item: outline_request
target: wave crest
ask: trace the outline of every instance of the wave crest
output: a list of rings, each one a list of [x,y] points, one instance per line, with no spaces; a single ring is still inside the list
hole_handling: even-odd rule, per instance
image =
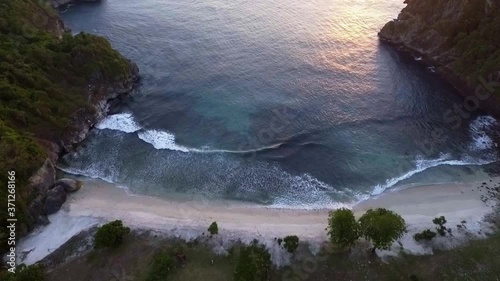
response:
[[[119,113],[121,114],[109,115],[95,126],[95,127],[101,130],[106,129],[121,131],[127,133],[132,133],[140,130],[141,128],[137,122],[134,119],[131,113]]]
[[[165,149],[184,152],[196,151],[198,149],[190,149],[186,147],[179,145],[175,143],[175,137],[174,135],[164,131],[154,130],[145,130],[147,131],[142,131],[138,133],[138,137],[145,142],[151,144],[156,149]]]

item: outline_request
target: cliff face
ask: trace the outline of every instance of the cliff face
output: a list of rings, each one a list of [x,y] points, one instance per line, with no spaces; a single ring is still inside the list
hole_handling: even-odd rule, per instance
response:
[[[17,229],[21,235],[32,229],[36,223],[48,223],[46,215],[55,210],[66,198],[65,193],[69,189],[56,181],[55,163],[61,154],[72,149],[85,138],[92,126],[105,117],[108,101],[131,92],[138,78],[138,67],[118,53],[107,40],[101,37],[87,34],[72,35],[65,30],[63,23],[47,1],[29,0],[0,0],[0,72],[0,172],[15,171],[16,177],[16,201],[18,225]],[[1,251],[8,244],[4,241],[8,236],[4,226],[0,232]],[[7,189],[0,189],[0,204],[7,206]],[[4,225],[9,215],[5,209],[0,211],[0,219]]]
[[[465,96],[470,100],[476,95],[487,95],[491,93],[491,97],[479,99],[483,109],[499,116],[500,114],[500,0],[406,0],[407,6],[402,11],[397,19],[386,24],[378,35],[383,41],[402,46],[408,50],[424,57],[428,63],[436,66],[436,71],[452,84]]]

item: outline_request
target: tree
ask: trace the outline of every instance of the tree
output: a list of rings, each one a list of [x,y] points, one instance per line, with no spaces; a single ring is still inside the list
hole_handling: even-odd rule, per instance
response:
[[[437,225],[436,230],[437,228],[437,232],[442,236],[445,236],[446,234],[447,228],[443,225],[447,223],[447,221],[444,216],[440,216],[442,217],[435,217],[437,218],[433,219],[433,223]]]
[[[359,225],[356,220],[352,211],[348,209],[344,208],[329,212],[328,229],[328,233],[331,242],[338,245],[343,248],[353,246],[358,239],[360,235],[359,230]]]
[[[373,246],[373,253],[377,249],[389,249],[393,242],[395,241],[403,235],[406,229],[405,221],[401,216],[392,211],[383,208],[379,208],[374,210],[372,209],[368,210],[359,220],[360,229],[362,234],[367,240],[372,242]]]
[[[269,253],[263,245],[259,244],[257,240],[255,240],[248,246],[243,246],[240,250],[239,256],[236,267],[234,278],[235,281],[267,281],[269,278],[269,272],[271,268],[271,257]]]
[[[287,236],[283,239],[284,243],[284,247],[289,253],[293,253],[298,247],[299,243],[299,239],[297,236],[293,235],[294,236]]]
[[[123,226],[122,220],[116,220],[100,227],[97,231],[94,238],[95,240],[95,248],[115,247],[119,246],[122,242],[124,236],[130,233],[130,228]]]
[[[437,234],[429,229],[422,231],[421,233],[417,233],[413,236],[416,241],[419,242],[423,240],[429,241],[433,239],[436,235]]]
[[[209,226],[208,230],[211,235],[217,235],[218,233],[218,226],[216,222],[211,222],[213,223]]]

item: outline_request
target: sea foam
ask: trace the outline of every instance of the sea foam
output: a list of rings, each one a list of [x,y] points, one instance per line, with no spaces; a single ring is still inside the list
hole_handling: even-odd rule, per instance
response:
[[[121,131],[127,133],[132,133],[140,130],[141,128],[134,119],[131,113],[122,113],[108,116],[96,125],[96,128],[103,130],[103,129],[107,129]]]
[[[169,132],[156,130],[145,130],[147,131],[142,131],[138,133],[138,137],[145,142],[152,144],[154,148],[159,149],[165,149],[184,152],[196,151],[196,149],[190,149],[186,147],[179,145],[175,143],[175,136]]]
[[[477,151],[492,149],[495,145],[494,141],[487,135],[488,131],[492,129],[499,124],[493,117],[489,116],[481,116],[471,122],[470,127],[470,132],[471,130],[473,140],[469,147],[473,151]]]
[[[396,185],[396,184],[428,169],[443,165],[458,166],[486,165],[495,162],[495,159],[473,159],[470,157],[464,157],[459,160],[452,160],[450,154],[443,154],[437,159],[424,159],[418,156],[415,162],[416,168],[398,177],[392,178],[387,180],[385,184],[380,184],[375,186],[371,194],[372,196],[376,196],[382,194],[386,190]]]

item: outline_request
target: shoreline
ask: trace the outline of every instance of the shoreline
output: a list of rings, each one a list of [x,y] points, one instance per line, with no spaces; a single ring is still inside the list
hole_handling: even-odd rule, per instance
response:
[[[222,200],[168,200],[148,196],[128,194],[126,190],[104,181],[93,179],[85,179],[81,190],[71,195],[58,213],[50,216],[51,223],[38,229],[20,241],[19,246],[21,261],[27,264],[32,264],[41,260],[62,246],[72,237],[99,224],[118,219],[137,231],[152,231],[159,235],[180,238],[188,241],[203,236],[211,222],[216,221],[219,226],[219,246],[223,248],[239,241],[247,243],[256,238],[271,249],[276,243],[275,238],[290,235],[298,235],[300,239],[314,245],[320,245],[328,239],[326,230],[329,210],[274,209],[255,204]],[[487,216],[498,212],[497,201],[488,197],[489,190],[480,183],[459,183],[419,186],[387,193],[364,201],[354,206],[353,210],[357,218],[369,208],[386,208],[401,214],[406,221],[409,232],[400,240],[406,252],[414,254],[431,254],[434,248],[453,248],[470,239],[487,237],[488,233],[494,231],[493,224],[487,221]],[[414,241],[413,234],[428,228],[435,229],[431,219],[443,215],[448,220],[447,227],[452,228],[452,236],[438,237],[430,243],[421,244]],[[500,185],[500,178],[494,178],[484,181],[491,187]],[[390,251],[380,251],[379,255],[397,255],[399,246]]]

